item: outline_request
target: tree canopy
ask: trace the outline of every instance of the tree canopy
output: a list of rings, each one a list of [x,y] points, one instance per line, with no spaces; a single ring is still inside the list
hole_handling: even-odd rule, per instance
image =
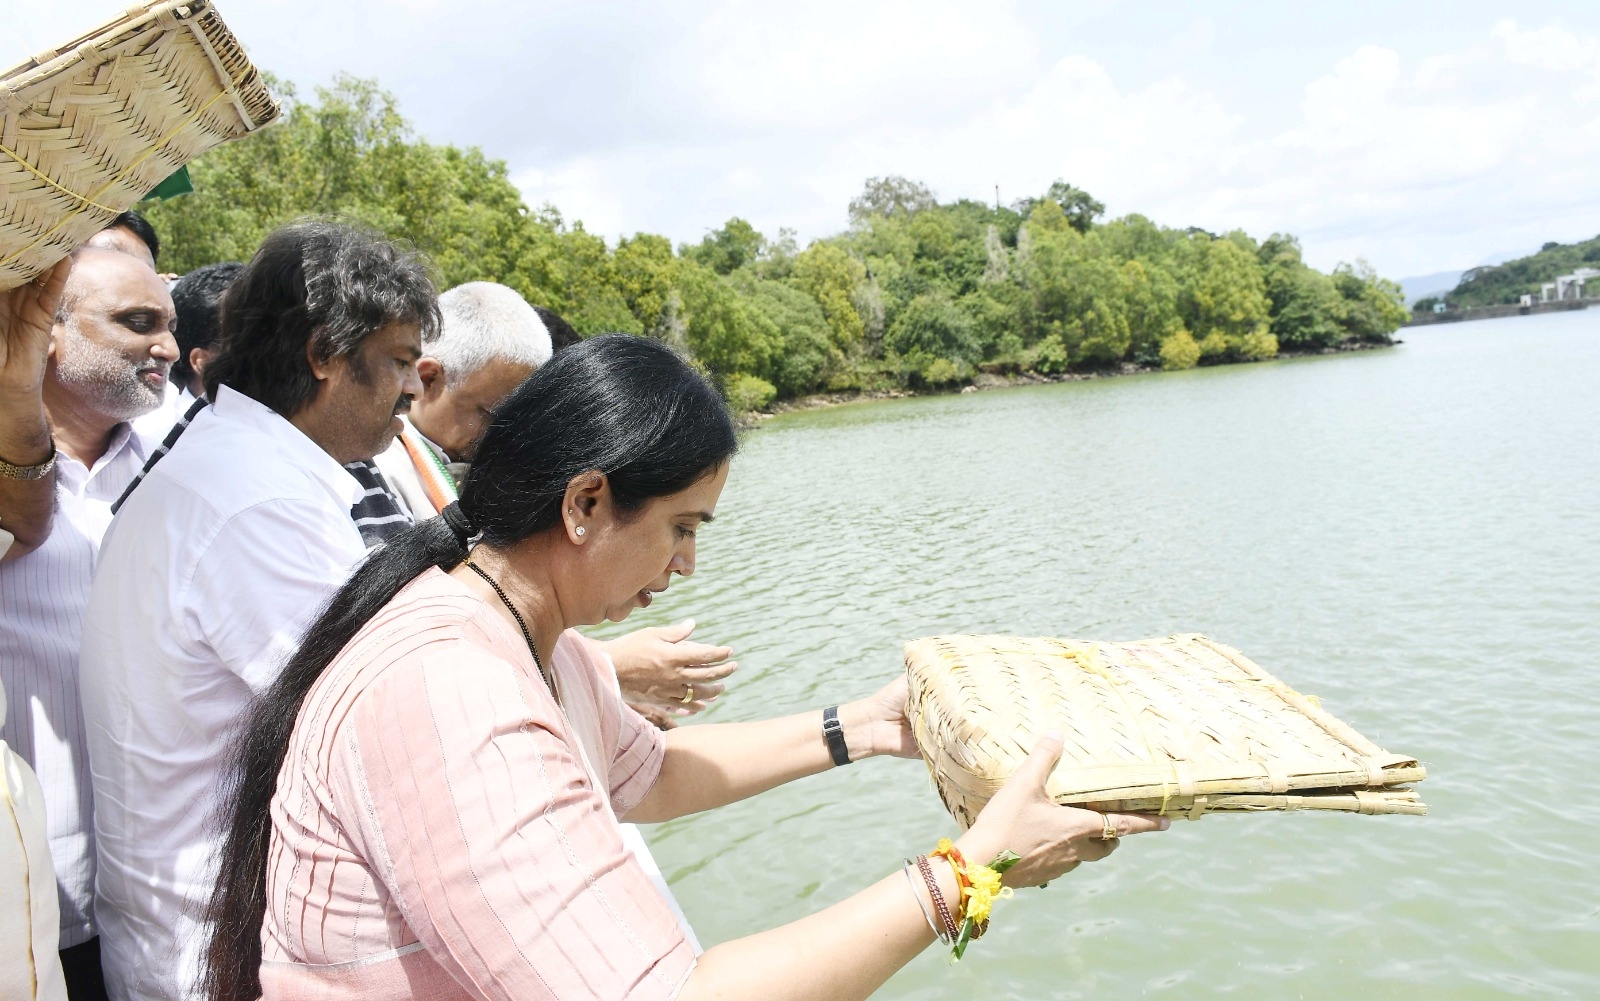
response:
[[[815,391],[947,385],[968,380],[979,370],[1051,374],[1131,364],[1172,368],[1274,357],[1280,350],[1322,350],[1356,342],[1385,342],[1406,317],[1399,289],[1360,261],[1325,274],[1305,265],[1296,239],[1278,233],[1259,243],[1244,233],[1166,228],[1136,214],[1103,222],[1105,205],[1061,179],[1039,196],[1001,206],[966,200],[942,203],[927,186],[898,176],[870,178],[849,206],[849,229],[801,248],[787,229],[770,238],[737,216],[676,251],[663,236],[641,233],[609,243],[550,206],[531,210],[510,180],[506,166],[475,149],[432,144],[414,134],[391,97],[373,81],[341,76],[308,102],[279,82],[286,110],[281,124],[198,158],[191,166],[195,193],[148,208],[177,272],[220,260],[245,260],[273,227],[307,215],[330,216],[369,225],[429,255],[443,288],[476,279],[500,282],[567,317],[583,335],[619,330],[659,338],[686,352],[744,408]]]

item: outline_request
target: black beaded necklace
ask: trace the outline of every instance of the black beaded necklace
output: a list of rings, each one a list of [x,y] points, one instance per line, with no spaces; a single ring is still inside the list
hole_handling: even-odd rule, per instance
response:
[[[523,617],[510,600],[499,584],[486,572],[469,559],[464,561],[466,566],[488,583],[511,614],[519,626],[541,677],[559,704],[559,699],[553,679],[544,666],[538,654],[529,629]]]

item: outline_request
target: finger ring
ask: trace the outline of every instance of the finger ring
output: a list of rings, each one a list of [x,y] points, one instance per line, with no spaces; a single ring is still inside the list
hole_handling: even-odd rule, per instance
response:
[[[694,688],[692,684],[686,684],[686,691],[684,696],[680,701],[684,704],[688,704],[694,700]]]
[[[1101,840],[1106,841],[1113,841],[1118,839],[1118,835],[1114,824],[1107,814],[1102,813],[1102,827]]]

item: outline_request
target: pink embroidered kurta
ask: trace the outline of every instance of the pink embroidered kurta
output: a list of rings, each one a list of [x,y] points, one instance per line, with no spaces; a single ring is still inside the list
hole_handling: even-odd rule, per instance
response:
[[[673,998],[694,966],[694,954],[668,905],[621,841],[617,819],[644,798],[659,774],[665,749],[663,735],[619,700],[608,660],[575,632],[560,638],[551,665],[566,713],[548,693],[519,631],[496,610],[443,572],[430,569],[374,617],[320,677],[302,706],[274,797],[261,977],[265,999],[612,999]]]

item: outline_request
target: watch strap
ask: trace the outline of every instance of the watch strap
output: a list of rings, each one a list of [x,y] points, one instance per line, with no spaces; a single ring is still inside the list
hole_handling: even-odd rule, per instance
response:
[[[837,706],[825,708],[823,715],[823,736],[831,754],[835,766],[843,766],[851,762],[842,724],[838,717]]]
[[[28,481],[41,479],[49,474],[55,465],[56,457],[56,451],[52,442],[50,454],[46,460],[37,464],[22,466],[17,465],[0,458],[0,478]]]

